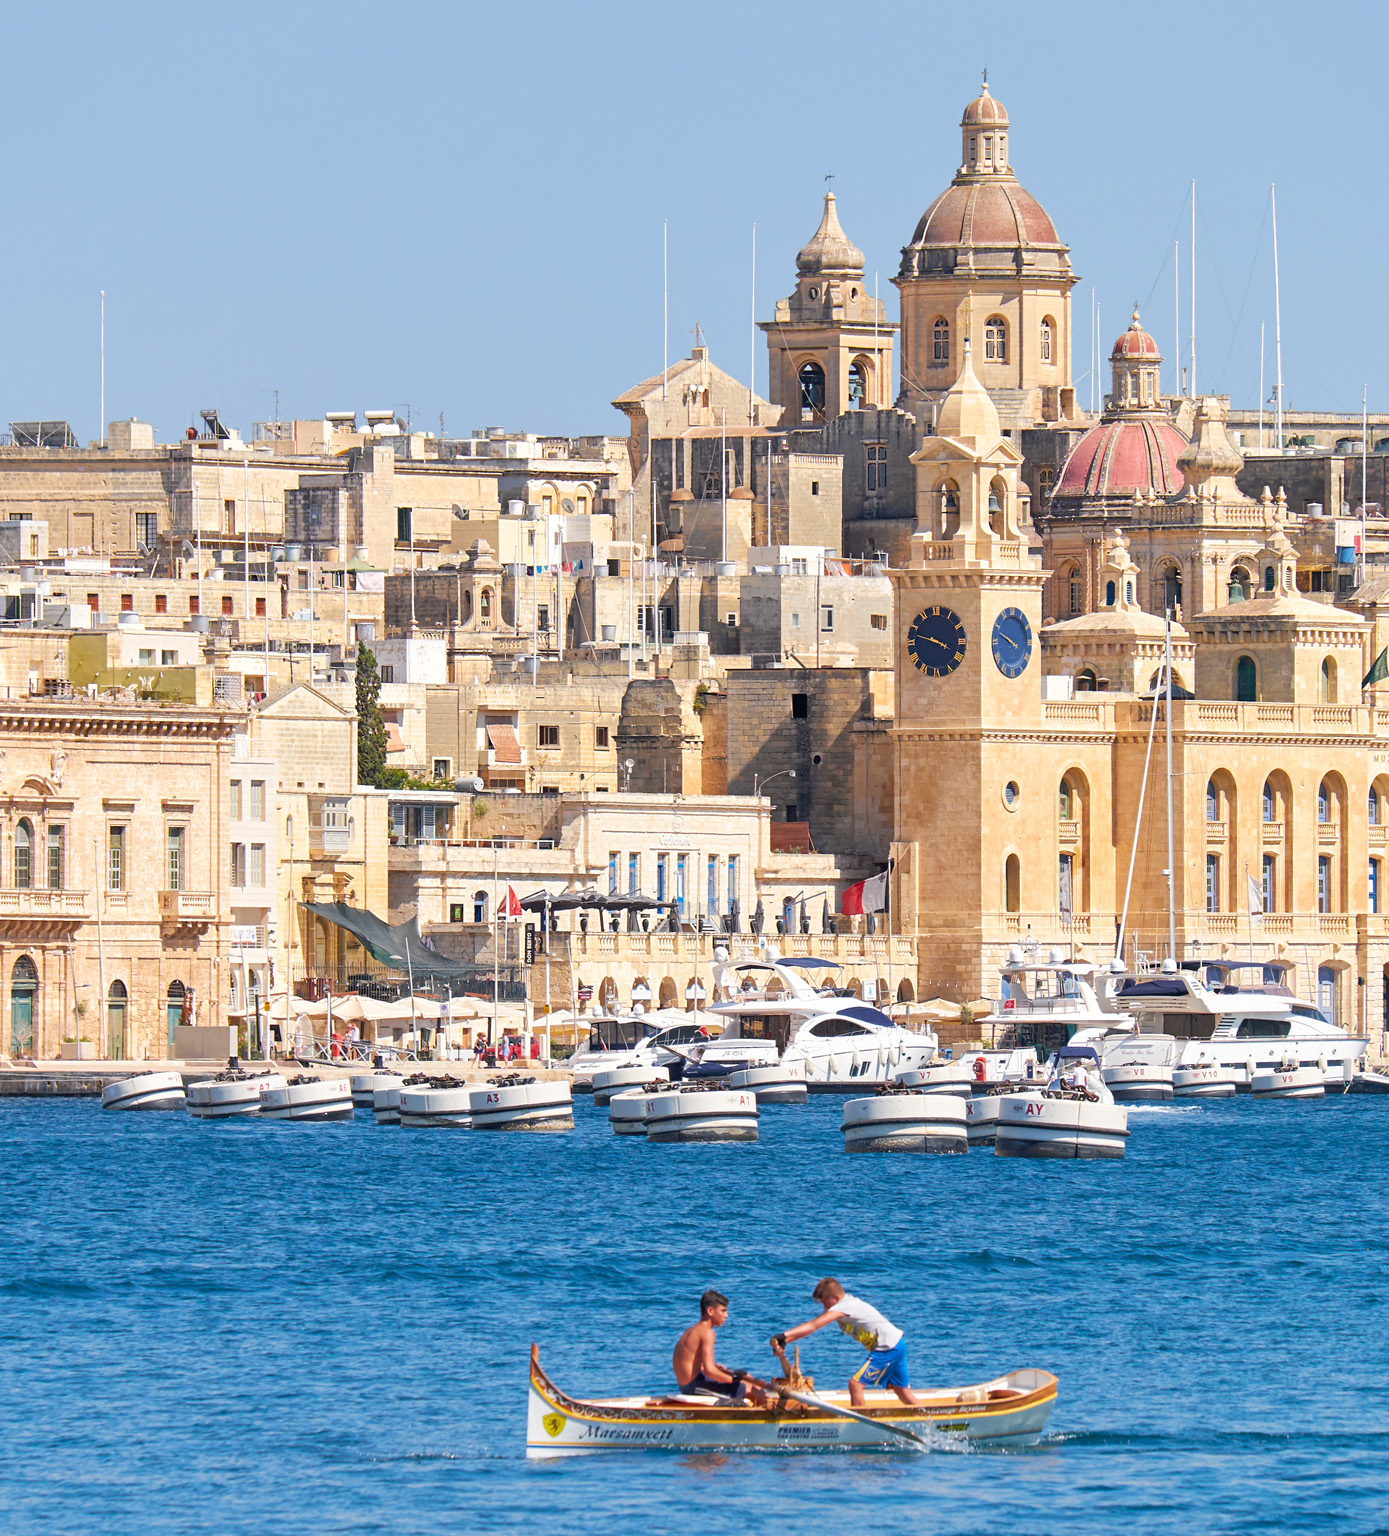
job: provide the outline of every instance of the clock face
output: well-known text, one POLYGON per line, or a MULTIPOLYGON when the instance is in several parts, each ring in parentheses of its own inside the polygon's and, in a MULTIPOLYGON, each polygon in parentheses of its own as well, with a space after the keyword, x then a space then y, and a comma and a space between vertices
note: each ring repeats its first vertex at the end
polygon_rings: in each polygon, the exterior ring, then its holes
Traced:
POLYGON ((965 629, 959 617, 949 608, 934 606, 921 611, 912 622, 907 635, 907 647, 915 668, 934 678, 944 677, 955 670, 964 660, 967 642, 965 629))
POLYGON ((1027 618, 1019 609, 1010 607, 1000 612, 994 623, 992 634, 992 654, 999 671, 1008 678, 1016 678, 1025 670, 1030 658, 1032 643, 1031 629, 1027 618))

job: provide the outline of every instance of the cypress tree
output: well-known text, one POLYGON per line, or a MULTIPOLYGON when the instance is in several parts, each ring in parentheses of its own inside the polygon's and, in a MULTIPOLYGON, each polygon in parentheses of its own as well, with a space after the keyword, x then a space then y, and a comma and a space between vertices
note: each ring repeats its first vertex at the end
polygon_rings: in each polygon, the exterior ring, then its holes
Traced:
POLYGON ((356 672, 356 706, 358 717, 358 783, 382 788, 387 764, 387 736, 379 705, 381 680, 373 652, 359 641, 356 672))

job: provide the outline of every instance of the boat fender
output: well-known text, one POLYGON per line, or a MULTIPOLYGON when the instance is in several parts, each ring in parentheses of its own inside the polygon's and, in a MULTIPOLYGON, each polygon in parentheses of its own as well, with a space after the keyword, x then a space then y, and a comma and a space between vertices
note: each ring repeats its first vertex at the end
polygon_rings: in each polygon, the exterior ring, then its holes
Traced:
POLYGON ((976 1058, 974 1064, 973 1072, 974 1082, 982 1083, 986 1080, 987 1070, 987 1063, 985 1058, 981 1055, 976 1058))

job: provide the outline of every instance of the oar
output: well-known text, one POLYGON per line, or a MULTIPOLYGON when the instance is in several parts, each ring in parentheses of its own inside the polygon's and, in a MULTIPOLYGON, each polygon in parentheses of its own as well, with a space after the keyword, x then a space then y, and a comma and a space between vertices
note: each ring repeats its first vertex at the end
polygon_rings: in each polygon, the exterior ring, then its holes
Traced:
POLYGON ((930 1442, 909 1430, 884 1420, 877 1420, 849 1409, 832 1404, 813 1394, 800 1392, 787 1387, 774 1387, 773 1390, 804 1405, 817 1408, 834 1415, 856 1421, 878 1431, 890 1433, 913 1443, 923 1449, 934 1449, 930 1442))

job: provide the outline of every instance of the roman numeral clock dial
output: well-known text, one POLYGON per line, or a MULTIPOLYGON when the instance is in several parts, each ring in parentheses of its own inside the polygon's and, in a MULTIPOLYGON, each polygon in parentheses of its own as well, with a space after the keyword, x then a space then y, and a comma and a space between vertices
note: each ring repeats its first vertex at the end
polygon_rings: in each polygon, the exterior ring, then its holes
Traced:
POLYGON ((914 618, 907 632, 907 650, 916 669, 933 678, 944 678, 958 668, 965 658, 967 643, 966 631, 958 615, 951 609, 937 605, 925 609, 914 618))

